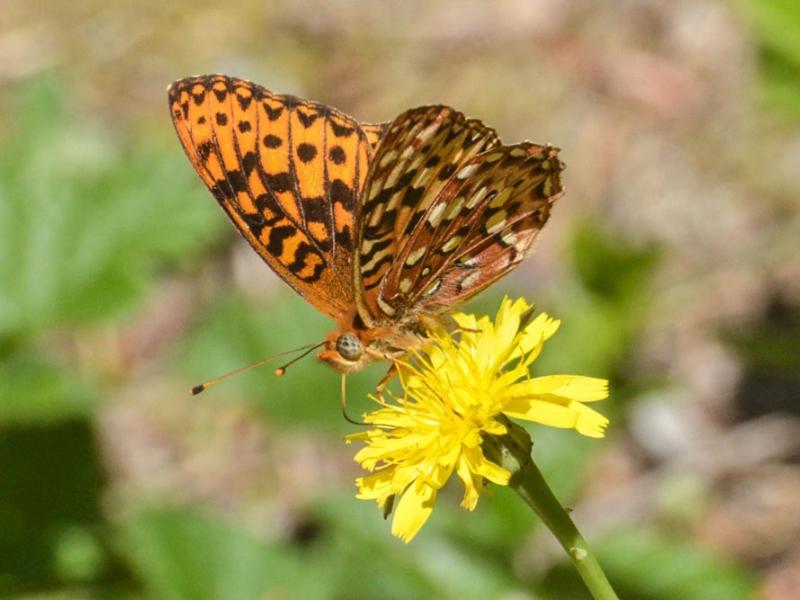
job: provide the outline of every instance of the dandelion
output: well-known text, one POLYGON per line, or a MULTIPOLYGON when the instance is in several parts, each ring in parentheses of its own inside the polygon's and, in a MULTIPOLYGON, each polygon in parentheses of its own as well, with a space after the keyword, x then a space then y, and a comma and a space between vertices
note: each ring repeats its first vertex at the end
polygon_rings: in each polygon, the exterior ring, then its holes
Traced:
POLYGON ((608 397, 607 380, 574 375, 530 376, 530 367, 539 355, 544 344, 558 329, 560 323, 542 312, 534 318, 532 307, 522 299, 512 301, 505 298, 494 320, 456 313, 453 317, 459 328, 454 334, 443 330, 434 333, 430 342, 406 360, 396 362, 403 394, 388 401, 375 399, 382 407, 363 418, 371 429, 348 437, 348 441, 361 441, 365 443, 354 459, 370 473, 357 480, 358 498, 375 500, 387 513, 396 503, 392 524, 392 533, 407 543, 416 535, 432 513, 438 492, 455 472, 465 490, 461 506, 473 511, 488 482, 508 486, 513 472, 490 457, 490 442, 509 434, 513 418, 561 428, 571 428, 588 437, 602 437, 609 420, 586 404, 608 397))

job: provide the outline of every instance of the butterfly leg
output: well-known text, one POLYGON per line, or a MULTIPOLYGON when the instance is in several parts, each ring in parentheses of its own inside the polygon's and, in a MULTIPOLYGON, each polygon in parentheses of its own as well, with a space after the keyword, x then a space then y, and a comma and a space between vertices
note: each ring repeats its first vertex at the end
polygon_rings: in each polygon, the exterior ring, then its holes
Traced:
POLYGON ((383 394, 383 390, 388 383, 391 379, 396 373, 396 365, 392 363, 388 371, 377 385, 376 388, 376 394, 379 400, 383 403, 384 401, 383 394))

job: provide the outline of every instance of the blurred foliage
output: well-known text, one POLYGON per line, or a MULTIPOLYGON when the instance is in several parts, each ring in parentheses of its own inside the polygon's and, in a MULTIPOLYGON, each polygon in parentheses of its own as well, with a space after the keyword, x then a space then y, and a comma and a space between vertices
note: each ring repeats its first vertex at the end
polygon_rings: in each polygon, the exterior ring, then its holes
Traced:
POLYGON ((742 330, 724 332, 726 337, 746 366, 737 394, 736 403, 742 419, 751 418, 771 413, 779 413, 800 415, 798 396, 800 389, 800 315, 778 301, 774 301, 764 319, 742 330))
MULTIPOLYGON (((287 350, 319 341, 330 328, 330 321, 288 290, 281 289, 266 309, 240 298, 226 299, 210 305, 193 330, 174 351, 175 361, 187 375, 187 381, 200 382, 210 374, 218 374, 252 362, 255 358, 271 356, 287 350)), ((271 366, 255 370, 225 383, 225 388, 253 395, 252 401, 280 425, 298 425, 316 423, 322 428, 341 433, 348 429, 348 424, 329 408, 339 400, 339 375, 310 357, 302 360, 290 367, 282 378, 275 378, 274 368, 291 360, 289 355, 271 366)), ((373 365, 359 373, 347 377, 347 393, 352 413, 357 415, 368 407, 366 399, 373 382, 380 379, 387 368, 383 365, 373 365)))
MULTIPOLYGON (((621 598, 635 598, 643 600, 671 600, 677 598, 696 598, 706 600, 722 600, 751 598, 754 580, 736 567, 679 539, 650 529, 619 530, 613 535, 596 543, 596 551, 609 576, 615 583, 615 589, 621 598)), ((548 574, 544 581, 545 597, 554 599, 566 597, 577 600, 591 597, 570 576, 567 564, 548 574)))
MULTIPOLYGON (((170 130, 165 109, 157 121, 142 119, 126 131, 114 117, 85 114, 66 78, 52 74, 24 79, 10 97, 0 153, 0 597, 32 598, 287 598, 583 598, 586 594, 570 566, 562 560, 529 555, 539 527, 524 505, 505 489, 495 489, 470 516, 458 508, 459 486, 445 489, 430 523, 411 547, 395 541, 374 505, 353 499, 352 472, 335 461, 349 456, 339 437, 351 429, 338 415, 339 376, 310 358, 297 363, 279 380, 270 366, 241 376, 194 400, 217 420, 230 406, 254 407, 274 455, 252 498, 214 497, 214 485, 229 491, 196 462, 183 440, 171 439, 158 426, 164 415, 150 407, 184 406, 185 398, 139 390, 152 379, 187 386, 270 355, 319 340, 329 330, 327 320, 282 286, 263 295, 242 292, 229 264, 234 234, 191 170, 170 130), (138 450, 151 450, 164 461, 185 459, 200 493, 177 477, 177 483, 139 456, 127 458, 158 482, 148 489, 107 446, 109 413, 125 401, 153 419, 138 450), (184 326, 143 351, 133 367, 97 340, 109 338, 113 349, 167 282, 191 280, 189 306, 175 308, 169 322, 185 319, 184 326), (320 444, 316 462, 329 458, 337 466, 296 463, 290 453, 308 441, 320 444), (322 479, 306 496, 280 487, 292 475, 299 481, 322 479)), ((622 436, 628 413, 643 389, 659 386, 630 375, 630 362, 651 315, 655 273, 670 250, 654 242, 634 242, 607 224, 588 216, 566 233, 567 263, 558 286, 540 290, 539 307, 562 319, 561 328, 534 365, 537 373, 575 372, 611 378, 614 395, 600 410, 612 416, 611 437, 622 436)), ((750 598, 758 584, 750 570, 653 521, 639 528, 617 528, 592 541, 622 597, 642 600, 750 598)), ((746 366, 742 399, 763 399, 769 405, 740 404, 744 417, 797 408, 784 402, 797 387, 797 316, 789 309, 726 337, 746 366)), ((794 0, 739 0, 760 49, 760 94, 786 114, 800 118, 800 13, 794 0)), ((536 458, 560 498, 576 502, 595 465, 597 444, 568 432, 533 426, 536 458)), ((271 55, 276 79, 326 88, 351 67, 339 63, 321 79, 308 70, 324 59, 335 35, 305 14, 298 29, 312 50, 292 65, 271 55)), ((383 372, 380 365, 348 378, 348 400, 354 416, 370 407, 367 395, 383 372)), ((520 293, 509 278, 465 308, 493 314, 499 295, 520 293)), ((243 437, 238 421, 230 426, 233 449, 223 470, 239 469, 248 457, 234 444, 243 437)), ((391 46, 362 33, 346 40, 354 48, 391 46)), ((277 39, 286 56, 297 51, 293 36, 277 39)), ((173 423, 176 430, 191 429, 189 409, 173 423)), ((344 85, 330 96, 350 100, 359 94, 344 85)), ((199 433, 199 444, 215 453, 217 440, 199 433)), ((517 94, 506 105, 530 103, 526 94, 517 94)), ((300 17, 287 8, 287 24, 300 17)))
POLYGON ((90 583, 95 585, 114 586, 125 579, 125 571, 109 549, 109 526, 105 521, 101 507, 101 495, 106 480, 95 449, 89 424, 84 420, 71 420, 44 427, 3 428, 0 438, 0 523, 0 594, 18 593, 56 587, 90 583))
POLYGON ((115 140, 103 126, 86 115, 75 115, 66 104, 68 93, 51 78, 43 78, 20 92, 12 134, 2 140, 0 151, 0 315, 0 391, 5 401, 0 421, 37 421, 84 414, 92 396, 92 381, 79 380, 63 355, 64 335, 70 328, 87 328, 127 315, 153 284, 153 275, 191 260, 191 254, 206 246, 220 225, 212 207, 187 200, 194 184, 183 164, 182 156, 140 141, 115 140))
POLYGON ((800 120, 800 7, 795 0, 739 0, 746 15, 752 23, 761 47, 760 63, 762 79, 761 91, 767 103, 772 107, 781 111, 787 116, 795 120, 800 120))
POLYGON ((4 283, 0 300, 0 332, 4 338, 30 336, 43 327, 90 325, 125 314, 147 288, 158 270, 188 259, 192 252, 208 245, 209 236, 219 222, 210 207, 189 200, 189 191, 196 189, 179 154, 153 148, 134 140, 130 143, 114 139, 86 115, 72 116, 63 99, 69 95, 52 80, 41 80, 22 93, 12 134, 4 141, 0 165, 1 225, 0 275, 4 283))

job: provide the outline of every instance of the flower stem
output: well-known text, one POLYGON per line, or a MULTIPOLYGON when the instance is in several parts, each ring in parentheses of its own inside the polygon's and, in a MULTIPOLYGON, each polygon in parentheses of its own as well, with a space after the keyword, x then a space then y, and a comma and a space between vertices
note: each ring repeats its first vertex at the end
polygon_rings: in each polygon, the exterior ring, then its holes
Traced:
POLYGON ((533 460, 529 460, 515 475, 509 484, 519 495, 539 516, 558 540, 569 556, 573 564, 595 600, 618 600, 617 596, 588 545, 565 510, 553 494, 533 460))
POLYGON ((508 433, 495 439, 498 445, 500 464, 512 472, 509 486, 532 508, 554 535, 564 549, 595 600, 619 600, 587 543, 562 505, 558 501, 531 457, 531 442, 527 431, 515 424, 509 422, 508 433))

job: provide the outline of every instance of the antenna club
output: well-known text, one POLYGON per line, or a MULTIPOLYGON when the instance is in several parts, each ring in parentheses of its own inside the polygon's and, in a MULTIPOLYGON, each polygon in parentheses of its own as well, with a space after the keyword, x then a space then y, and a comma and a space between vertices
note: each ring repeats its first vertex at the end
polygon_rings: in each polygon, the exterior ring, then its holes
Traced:
POLYGON ((275 370, 275 375, 279 377, 283 376, 285 374, 286 370, 286 368, 285 367, 281 367, 275 370))
POLYGON ((324 345, 327 342, 323 341, 316 344, 310 344, 302 347, 277 354, 247 366, 235 370, 195 386, 191 390, 192 395, 196 395, 216 384, 231 377, 263 365, 280 357, 300 351, 303 351, 300 355, 291 360, 286 364, 275 371, 276 376, 282 376, 288 367, 318 348, 324 345))

